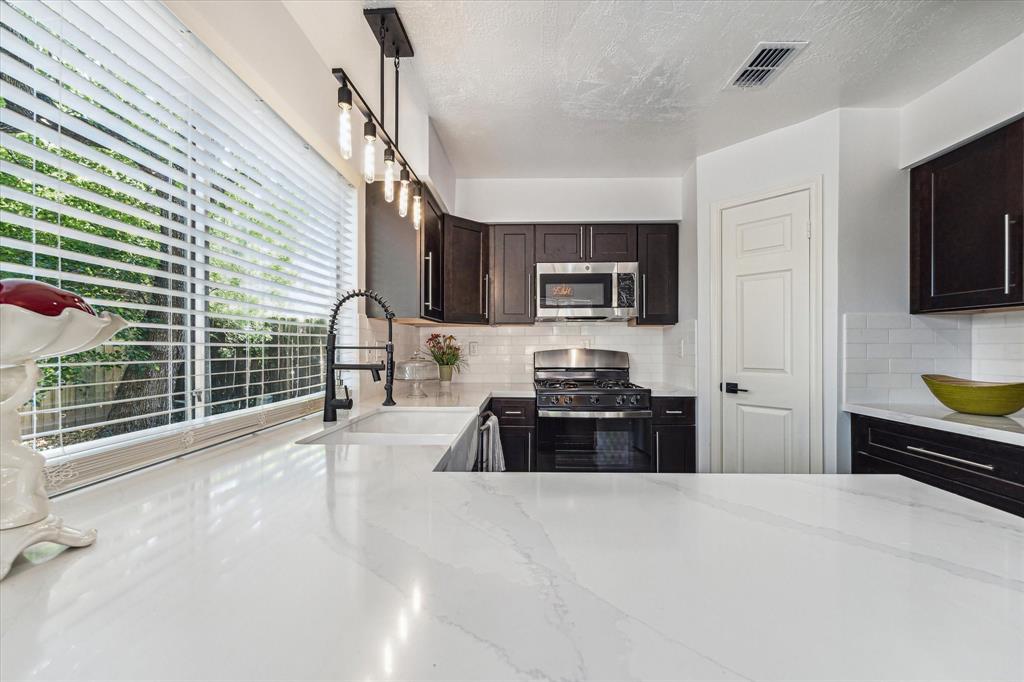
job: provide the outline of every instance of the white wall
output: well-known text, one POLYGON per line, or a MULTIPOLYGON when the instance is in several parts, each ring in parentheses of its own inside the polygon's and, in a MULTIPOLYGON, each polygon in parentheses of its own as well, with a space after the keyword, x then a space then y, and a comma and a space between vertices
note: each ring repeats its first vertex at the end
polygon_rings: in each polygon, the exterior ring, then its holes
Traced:
POLYGON ((499 223, 532 222, 594 222, 679 220, 682 216, 682 186, 678 178, 538 178, 458 179, 456 183, 456 214, 483 222, 499 223))
POLYGON ((902 168, 916 165, 1020 115, 1024 110, 1024 33, 953 77, 903 107, 900 112, 901 125, 899 163, 902 168))
POLYGON ((456 178, 454 169, 447 154, 432 123, 429 127, 429 165, 428 169, 429 185, 435 196, 442 205, 442 209, 446 212, 451 212, 456 203, 456 178))
MULTIPOLYGON (((899 168, 899 112, 894 109, 841 109, 839 123, 838 260, 837 294, 839 315, 864 312, 896 314, 902 323, 910 324, 907 312, 909 305, 909 171, 899 168)), ((850 471, 850 418, 839 406, 837 412, 826 413, 827 427, 835 429, 836 459, 837 472, 850 471)), ((844 382, 851 375, 840 372, 836 391, 841 396, 848 392, 844 382)), ((898 382, 910 379, 909 374, 895 374, 893 380, 898 382)), ((897 366, 907 364, 897 355, 894 361, 897 366)), ((872 322, 881 319, 879 315, 871 315, 872 322)), ((882 381, 876 377, 871 377, 869 381, 882 381)), ((864 375, 857 375, 854 380, 859 381, 864 375)))
MULTIPOLYGON (((839 141, 840 111, 834 110, 805 121, 699 157, 696 164, 698 243, 698 281, 702 283, 698 297, 698 325, 697 356, 706 359, 711 357, 711 324, 712 316, 710 290, 712 253, 711 226, 714 207, 721 202, 749 197, 813 181, 821 183, 822 198, 821 215, 823 233, 822 246, 825 259, 823 301, 825 313, 823 337, 824 394, 826 398, 825 415, 838 413, 838 369, 837 264, 839 141)), ((720 463, 711 461, 711 401, 718 392, 712 384, 711 366, 708 361, 700 360, 697 371, 698 403, 698 466, 701 471, 720 470, 720 463)), ((825 472, 835 471, 835 418, 825 420, 825 472)))
POLYGON ((679 303, 679 324, 664 328, 663 351, 664 382, 688 388, 696 388, 696 328, 698 283, 697 274, 697 225, 696 164, 686 171, 681 179, 682 190, 681 203, 682 218, 679 228, 679 285, 678 289, 679 303))

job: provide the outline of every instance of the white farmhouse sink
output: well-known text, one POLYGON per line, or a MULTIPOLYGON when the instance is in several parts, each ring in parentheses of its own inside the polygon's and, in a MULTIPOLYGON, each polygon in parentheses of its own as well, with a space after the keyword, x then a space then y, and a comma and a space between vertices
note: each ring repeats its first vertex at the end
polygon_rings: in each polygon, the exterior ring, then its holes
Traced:
POLYGON ((475 425, 476 411, 471 408, 393 408, 382 407, 300 441, 300 443, 337 444, 420 445, 448 445, 471 424, 475 425))

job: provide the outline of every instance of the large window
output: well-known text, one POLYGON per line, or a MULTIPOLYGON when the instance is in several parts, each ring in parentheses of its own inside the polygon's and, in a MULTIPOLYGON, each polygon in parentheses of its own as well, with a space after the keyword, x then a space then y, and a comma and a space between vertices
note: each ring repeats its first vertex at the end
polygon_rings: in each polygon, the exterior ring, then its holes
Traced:
POLYGON ((196 429, 213 422, 225 434, 224 414, 241 419, 231 429, 250 428, 309 410, 322 386, 322 351, 326 312, 337 293, 355 283, 355 190, 208 50, 162 4, 155 2, 3 2, 0 20, 0 188, 2 277, 35 278, 79 293, 100 310, 114 311, 132 324, 99 350, 44 361, 41 387, 22 413, 23 435, 57 462, 107 444, 188 429, 194 447, 196 429))

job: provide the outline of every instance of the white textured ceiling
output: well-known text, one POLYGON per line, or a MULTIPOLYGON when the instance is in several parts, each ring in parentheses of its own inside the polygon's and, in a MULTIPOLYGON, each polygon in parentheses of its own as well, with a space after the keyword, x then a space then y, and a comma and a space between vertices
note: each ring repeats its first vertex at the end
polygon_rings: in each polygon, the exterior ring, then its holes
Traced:
POLYGON ((459 177, 615 177, 680 175, 697 155, 812 116, 838 106, 897 106, 908 102, 1024 31, 1024 2, 861 1, 719 2, 647 1, 451 1, 401 0, 367 5, 396 5, 416 50, 415 67, 441 139, 459 177), (759 40, 808 40, 810 45, 766 90, 727 90, 722 88, 759 40))

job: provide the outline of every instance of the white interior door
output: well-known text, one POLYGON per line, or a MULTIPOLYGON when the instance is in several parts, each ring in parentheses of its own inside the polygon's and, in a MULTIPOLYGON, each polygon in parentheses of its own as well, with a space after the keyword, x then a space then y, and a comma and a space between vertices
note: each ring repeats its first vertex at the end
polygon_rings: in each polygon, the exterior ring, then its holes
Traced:
POLYGON ((739 392, 722 391, 721 430, 723 472, 768 473, 810 473, 811 368, 812 364, 810 237, 810 191, 806 189, 722 210, 721 379, 726 390, 726 382, 736 384, 739 392))

